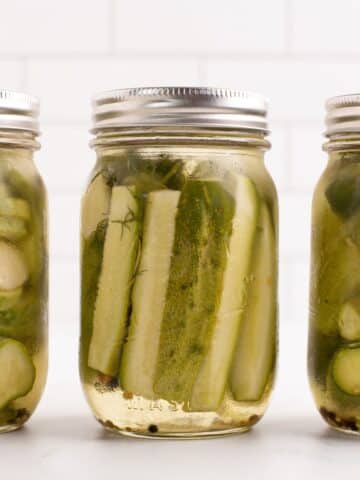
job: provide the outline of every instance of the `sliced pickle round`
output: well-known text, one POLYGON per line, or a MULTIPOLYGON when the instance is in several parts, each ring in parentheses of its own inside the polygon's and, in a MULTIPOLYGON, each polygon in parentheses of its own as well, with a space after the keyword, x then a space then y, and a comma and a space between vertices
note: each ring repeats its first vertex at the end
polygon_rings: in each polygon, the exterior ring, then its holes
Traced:
POLYGON ((335 355, 332 367, 333 377, 336 384, 342 391, 350 395, 360 396, 360 345, 356 346, 350 346, 339 349, 335 355))

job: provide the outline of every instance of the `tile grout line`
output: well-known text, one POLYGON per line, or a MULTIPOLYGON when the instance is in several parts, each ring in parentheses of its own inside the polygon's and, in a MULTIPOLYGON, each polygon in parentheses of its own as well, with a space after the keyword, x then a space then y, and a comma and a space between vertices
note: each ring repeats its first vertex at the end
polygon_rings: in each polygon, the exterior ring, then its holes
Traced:
POLYGON ((293 160, 294 162, 293 155, 293 130, 292 125, 289 125, 285 127, 285 180, 287 185, 290 192, 295 191, 297 194, 298 190, 293 188, 293 160))
POLYGON ((286 53, 291 54, 293 50, 293 23, 294 19, 293 10, 293 0, 284 0, 284 43, 286 53))
POLYGON ((108 0, 108 7, 109 11, 108 22, 108 29, 109 39, 108 37, 109 45, 109 50, 110 54, 115 54, 116 52, 116 30, 117 32, 116 24, 117 4, 116 0, 108 0))
POLYGON ((20 89, 24 92, 30 93, 31 92, 27 92, 28 74, 28 61, 27 57, 22 57, 18 60, 20 60, 21 69, 20 78, 20 89))
MULTIPOLYGON (((22 58, 26 58, 30 61, 71 61, 76 60, 83 61, 114 60, 118 59, 129 60, 140 60, 153 59, 169 61, 174 60, 180 60, 195 61, 199 60, 220 61, 231 61, 238 62, 245 61, 254 63, 266 61, 270 63, 272 62, 287 63, 292 61, 297 62, 322 63, 358 64, 359 60, 359 53, 345 52, 311 51, 313 52, 301 51, 297 52, 293 50, 273 51, 261 50, 255 51, 247 50, 234 52, 218 51, 168 51, 128 50, 116 49, 116 45, 111 51, 107 50, 103 52, 61 52, 45 53, 33 51, 25 52, 22 58)), ((10 61, 19 59, 19 54, 15 52, 0 53, 0 61, 10 61)), ((116 26, 108 37, 113 39, 108 43, 113 45, 116 28, 116 26)), ((285 43, 292 42, 288 34, 284 35, 287 39, 285 43)))
POLYGON ((208 86, 204 84, 207 84, 206 65, 207 61, 203 59, 199 59, 197 63, 198 75, 198 80, 200 85, 206 86, 208 86))

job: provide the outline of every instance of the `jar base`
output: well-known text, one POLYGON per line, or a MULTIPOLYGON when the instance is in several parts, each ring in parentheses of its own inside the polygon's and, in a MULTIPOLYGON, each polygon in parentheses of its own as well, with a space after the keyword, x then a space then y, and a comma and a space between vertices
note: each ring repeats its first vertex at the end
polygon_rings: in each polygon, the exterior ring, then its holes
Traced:
POLYGON ((323 406, 319 408, 319 412, 322 417, 328 426, 337 431, 346 434, 355 435, 360 436, 360 425, 358 420, 358 416, 344 415, 346 414, 341 415, 336 412, 336 410, 328 409, 323 406))
POLYGON ((107 426, 103 426, 106 430, 117 435, 135 438, 148 439, 160 440, 173 439, 181 440, 202 439, 222 437, 235 434, 241 434, 250 431, 251 427, 239 427, 220 430, 216 430, 199 432, 165 432, 149 433, 142 431, 138 431, 140 432, 118 429, 107 426))
POLYGON ((21 429, 23 426, 23 424, 12 424, 10 425, 6 425, 0 426, 0 434, 13 432, 14 431, 21 429))
POLYGON ((334 430, 343 434, 352 436, 356 437, 360 437, 360 431, 357 431, 349 429, 336 426, 328 424, 330 428, 334 430))

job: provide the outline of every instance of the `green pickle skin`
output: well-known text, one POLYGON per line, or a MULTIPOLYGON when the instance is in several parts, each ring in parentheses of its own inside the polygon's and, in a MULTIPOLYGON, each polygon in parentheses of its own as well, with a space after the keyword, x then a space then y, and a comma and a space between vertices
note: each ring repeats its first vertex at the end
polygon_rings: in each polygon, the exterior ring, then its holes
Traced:
POLYGON ((231 222, 234 210, 234 203, 231 197, 218 182, 195 181, 187 182, 180 198, 177 218, 172 262, 161 334, 154 389, 159 396, 166 399, 181 402, 189 401, 193 384, 199 370, 201 362, 209 344, 220 300, 222 280, 226 262, 226 241, 231 232, 231 222))
POLYGON ((46 379, 47 367, 47 284, 48 280, 47 267, 46 208, 47 208, 46 195, 42 181, 37 173, 31 157, 31 152, 19 149, 0 150, 0 250, 4 248, 14 252, 8 259, 8 264, 2 264, 0 268, 7 269, 12 283, 0 286, 0 432, 16 429, 23 425, 32 414, 41 396, 46 379), (25 273, 22 280, 19 276, 19 266, 15 258, 19 260, 25 273), (10 364, 14 366, 17 376, 4 367, 10 364))
POLYGON ((357 354, 354 363, 353 356, 354 349, 360 351, 360 315, 356 309, 360 295, 360 245, 359 241, 360 211, 360 153, 356 152, 340 153, 333 155, 327 169, 321 178, 314 196, 313 210, 312 259, 310 308, 310 321, 308 351, 308 368, 310 383, 318 409, 323 417, 331 426, 344 431, 360 432, 360 391, 358 387, 359 370, 360 366, 356 364, 357 354), (351 310, 344 308, 348 305, 356 305, 351 310))
MULTIPOLYGON (((190 434, 210 430, 248 429, 260 419, 265 409, 271 389, 275 366, 274 357, 265 367, 268 380, 261 394, 253 401, 240 401, 235 398, 229 384, 233 354, 225 378, 225 388, 214 411, 200 405, 198 411, 192 408, 191 401, 195 383, 210 347, 217 323, 229 251, 229 242, 234 228, 236 204, 231 189, 226 182, 229 169, 220 167, 214 172, 210 161, 187 160, 186 152, 164 153, 159 147, 150 156, 138 150, 104 150, 100 155, 83 200, 83 217, 88 223, 83 226, 81 238, 81 311, 80 374, 86 397, 97 419, 106 427, 116 431, 150 435, 190 434), (109 213, 95 212, 96 217, 90 215, 89 206, 102 205, 104 210, 108 209, 113 188, 118 186, 134 187, 140 213, 119 221, 127 228, 128 222, 137 222, 136 232, 139 236, 137 259, 125 288, 129 290, 127 322, 120 347, 120 366, 115 375, 106 375, 89 366, 90 343, 95 341, 93 328, 94 312, 97 299, 109 213), (178 201, 171 215, 172 246, 170 255, 170 243, 163 258, 160 245, 151 258, 151 249, 147 251, 148 264, 154 265, 154 258, 161 258, 162 283, 156 286, 163 293, 160 301, 149 292, 149 298, 154 298, 157 319, 156 328, 149 337, 157 340, 154 348, 147 346, 153 367, 149 370, 136 363, 136 356, 131 356, 132 372, 152 372, 143 388, 137 381, 137 393, 125 390, 126 357, 124 351, 131 355, 132 349, 123 348, 136 334, 136 324, 131 323, 132 315, 133 286, 138 276, 144 274, 140 270, 144 222, 148 193, 162 190, 178 191, 178 201), (212 419, 208 426, 196 422, 201 415, 212 419)), ((253 182, 256 201, 270 213, 273 251, 268 253, 276 263, 276 231, 275 195, 271 181, 266 174, 257 181, 269 182, 270 186, 261 191, 249 174, 248 179, 253 182)), ((247 299, 252 282, 239 277, 239 298, 247 299)), ((146 328, 151 328, 151 316, 143 315, 144 322, 139 327, 142 336, 140 341, 146 341, 146 328)), ((240 302, 229 299, 230 305, 239 305, 239 317, 246 306, 246 301, 240 302)), ((269 344, 273 345, 276 329, 276 320, 270 327, 269 344)), ((274 285, 273 311, 276 312, 276 278, 272 278, 274 285)), ((151 242, 161 245, 153 234, 151 242)), ((234 326, 233 311, 228 315, 234 326)), ((137 296, 137 309, 141 308, 141 302, 137 296)), ((231 339, 233 351, 236 341, 231 339)), ((147 362, 145 353, 141 362, 147 362)), ((237 328, 238 336, 242 330, 237 328)))
POLYGON ((87 365, 88 353, 90 341, 92 334, 92 324, 97 293, 97 287, 101 270, 103 254, 103 249, 107 226, 106 220, 102 220, 98 225, 96 229, 87 240, 83 240, 82 245, 82 255, 81 273, 82 277, 81 296, 81 328, 80 351, 80 373, 83 381, 87 381, 89 376, 93 372, 87 365))

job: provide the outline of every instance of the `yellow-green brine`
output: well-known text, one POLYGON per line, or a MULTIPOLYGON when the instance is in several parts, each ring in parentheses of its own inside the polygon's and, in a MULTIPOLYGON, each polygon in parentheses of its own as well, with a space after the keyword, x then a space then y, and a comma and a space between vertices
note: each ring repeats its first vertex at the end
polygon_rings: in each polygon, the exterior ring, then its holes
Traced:
POLYGON ((101 93, 94 98, 93 146, 98 156, 82 201, 81 234, 81 326, 80 369, 85 395, 95 416, 106 428, 128 435, 162 437, 191 437, 246 431, 261 418, 266 408, 272 387, 275 367, 277 339, 277 203, 275 187, 264 165, 264 152, 270 147, 267 139, 266 102, 260 95, 223 89, 170 87, 166 88, 141 88, 101 93))

